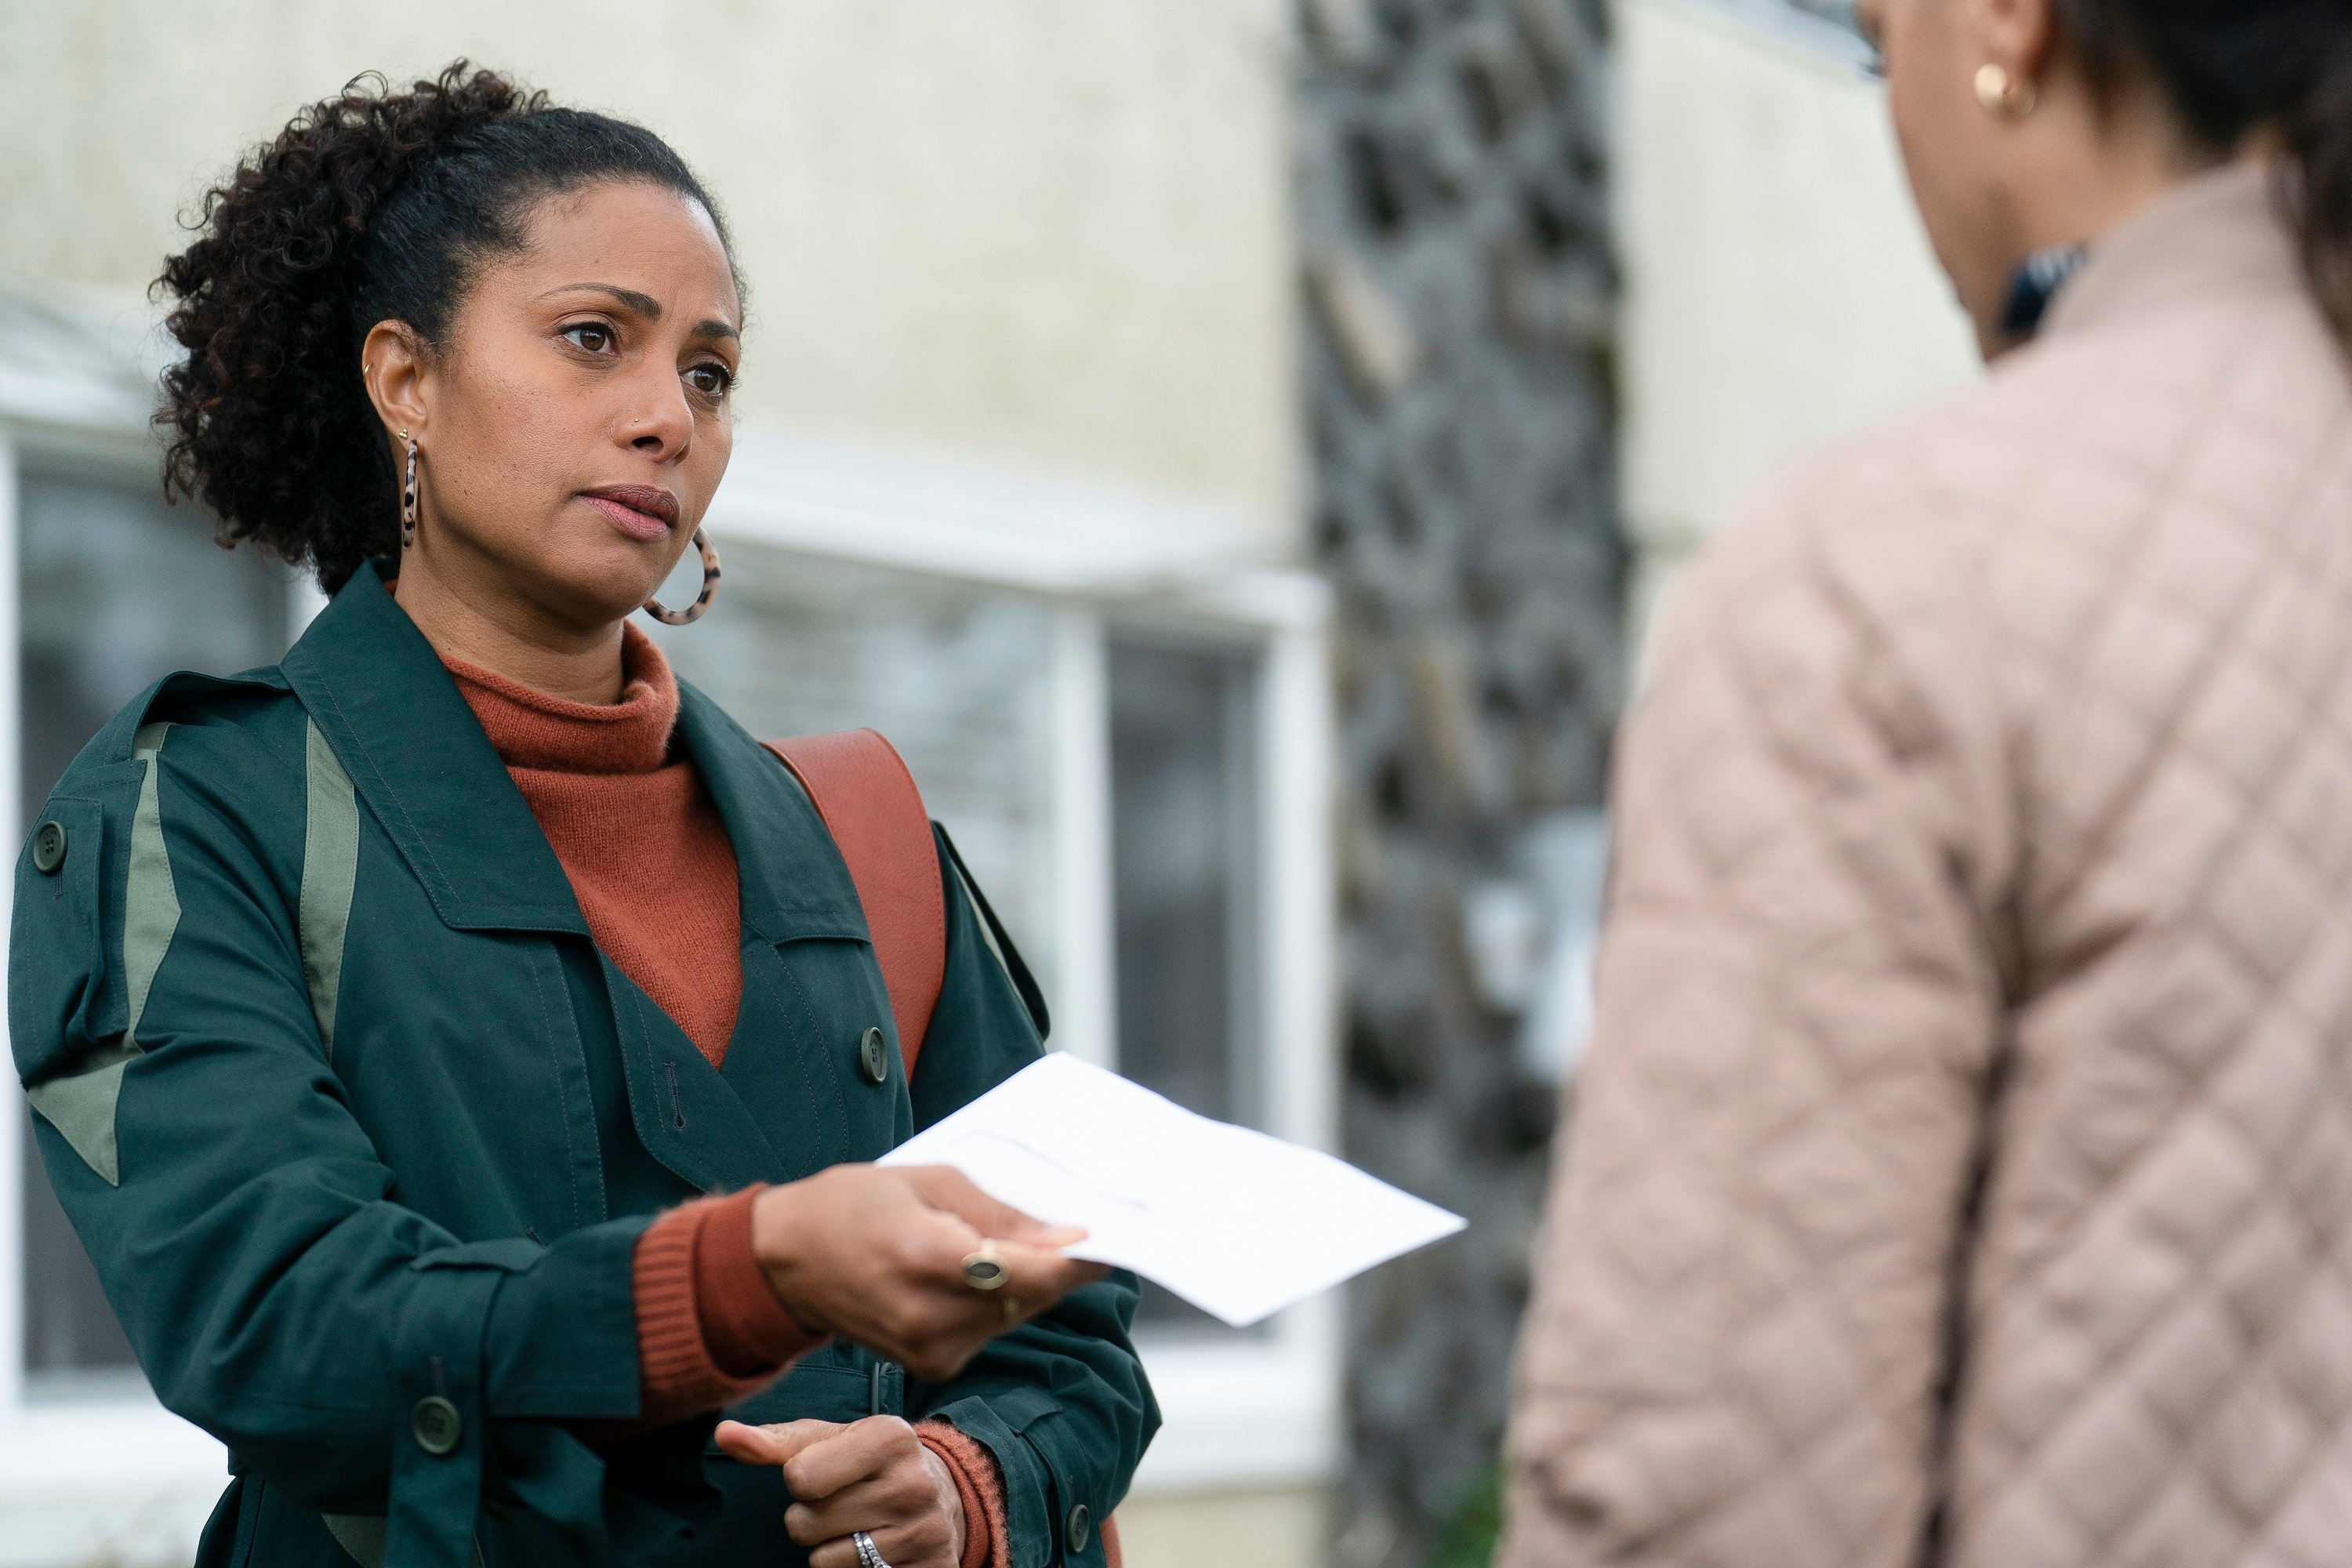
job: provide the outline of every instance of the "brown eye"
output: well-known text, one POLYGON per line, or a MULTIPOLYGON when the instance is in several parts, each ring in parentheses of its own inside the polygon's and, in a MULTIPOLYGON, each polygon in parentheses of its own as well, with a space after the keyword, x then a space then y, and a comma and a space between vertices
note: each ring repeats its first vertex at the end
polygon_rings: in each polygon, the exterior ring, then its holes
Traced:
POLYGON ((610 352, 614 345, 614 334, 609 327, 601 322, 589 321, 572 324, 562 329, 560 335, 586 352, 599 354, 610 352))
POLYGON ((690 366, 685 374, 688 383, 697 392, 710 397, 721 396, 731 387, 733 377, 725 366, 711 362, 690 366))

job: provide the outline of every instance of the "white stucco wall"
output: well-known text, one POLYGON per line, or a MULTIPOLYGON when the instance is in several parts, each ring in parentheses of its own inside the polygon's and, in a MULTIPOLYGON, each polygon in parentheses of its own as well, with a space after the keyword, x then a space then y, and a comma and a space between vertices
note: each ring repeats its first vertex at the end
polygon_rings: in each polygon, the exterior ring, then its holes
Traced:
POLYGON ((1978 374, 1973 339, 1928 247, 1902 174, 1880 85, 1827 47, 1833 35, 1790 18, 1768 0, 1618 0, 1618 226, 1627 287, 1623 321, 1625 512, 1639 552, 1634 623, 1638 628, 1687 549, 1731 514, 1761 478, 1794 454, 1978 374))
POLYGON ((604 0, 426 0, 374 7, 298 0, 79 0, 0 9, 0 273, 139 289, 178 239, 173 219, 240 150, 362 69, 414 78, 460 54, 521 73, 564 100, 638 118, 673 140, 729 208, 752 289, 756 334, 742 397, 747 418, 1213 502, 1256 519, 1274 552, 1288 549, 1297 482, 1284 0, 716 0, 655 7, 604 0))

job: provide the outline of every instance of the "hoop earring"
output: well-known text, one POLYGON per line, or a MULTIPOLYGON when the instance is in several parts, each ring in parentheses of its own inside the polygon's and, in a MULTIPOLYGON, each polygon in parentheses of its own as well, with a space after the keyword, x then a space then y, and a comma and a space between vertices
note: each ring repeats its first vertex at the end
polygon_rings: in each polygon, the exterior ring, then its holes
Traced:
POLYGON ((1988 62, 1979 68, 1973 79, 1974 93, 1980 106, 1995 118, 2013 121, 2028 118, 2038 105, 2038 88, 2031 79, 2015 77, 1999 63, 1988 62))
POLYGON ((418 522, 418 486, 417 482, 418 446, 408 429, 403 426, 399 434, 405 445, 405 468, 401 504, 401 542, 404 552, 415 544, 418 522))
POLYGON ((659 622, 672 626, 685 626, 698 619, 708 611, 721 576, 719 557, 702 528, 697 527, 691 540, 699 552, 703 567, 703 581, 698 598, 683 611, 673 611, 662 605, 656 598, 648 598, 641 607, 659 622))

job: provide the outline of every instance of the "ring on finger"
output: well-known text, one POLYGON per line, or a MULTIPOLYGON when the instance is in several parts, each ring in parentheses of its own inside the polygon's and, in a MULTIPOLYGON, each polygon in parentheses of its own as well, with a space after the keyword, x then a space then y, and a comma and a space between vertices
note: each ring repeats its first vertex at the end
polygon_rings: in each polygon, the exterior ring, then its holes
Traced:
POLYGON ((1008 1296, 1003 1299, 1003 1320, 1006 1325, 1010 1326, 1019 1322, 1022 1312, 1022 1307, 1018 1299, 1008 1296))
POLYGON ((864 1531, 854 1531, 851 1539, 859 1557, 860 1568, 892 1568, 879 1552, 871 1535, 864 1531))
POLYGON ((964 1280, 973 1289, 985 1292, 1000 1289, 1009 1279, 1009 1271, 993 1239, 984 1239, 977 1248, 963 1259, 961 1268, 964 1280))

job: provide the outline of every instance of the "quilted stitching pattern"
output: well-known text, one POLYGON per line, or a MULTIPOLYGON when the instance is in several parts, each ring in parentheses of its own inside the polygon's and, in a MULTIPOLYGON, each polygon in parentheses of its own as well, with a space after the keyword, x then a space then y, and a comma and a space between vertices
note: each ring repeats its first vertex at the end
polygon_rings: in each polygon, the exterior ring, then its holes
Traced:
POLYGON ((1822 458, 1785 482, 1695 571, 1620 763, 1618 869, 1601 981, 1601 1026, 1557 1179, 1538 1297, 1523 1342, 1509 1563, 2122 1568, 2337 1564, 2352 1559, 2352 409, 2341 361, 2288 276, 2283 246, 2265 281, 2082 329, 2021 357, 1971 394, 1822 458))

